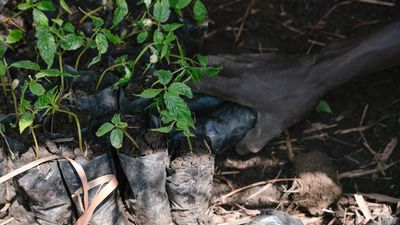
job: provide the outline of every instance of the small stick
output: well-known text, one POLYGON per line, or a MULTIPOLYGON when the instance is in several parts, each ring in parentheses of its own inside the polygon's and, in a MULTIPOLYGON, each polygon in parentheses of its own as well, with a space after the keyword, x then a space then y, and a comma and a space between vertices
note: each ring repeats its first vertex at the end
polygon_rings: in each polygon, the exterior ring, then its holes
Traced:
POLYGON ((246 10, 245 14, 241 23, 240 26, 239 30, 235 38, 234 44, 238 44, 236 43, 238 42, 242 32, 244 28, 245 22, 251 11, 251 10, 256 3, 256 0, 250 0, 250 2, 246 10))

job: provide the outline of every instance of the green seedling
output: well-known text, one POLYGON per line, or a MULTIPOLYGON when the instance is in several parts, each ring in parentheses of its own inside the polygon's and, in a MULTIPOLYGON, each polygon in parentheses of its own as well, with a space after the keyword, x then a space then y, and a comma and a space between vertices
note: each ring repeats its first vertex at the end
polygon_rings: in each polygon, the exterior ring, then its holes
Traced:
POLYGON ((107 122, 101 125, 97 131, 96 134, 97 137, 101 137, 108 133, 110 133, 110 142, 113 147, 117 149, 119 149, 122 147, 123 141, 124 136, 126 136, 132 143, 135 147, 139 149, 139 147, 136 141, 130 136, 126 130, 128 126, 128 124, 127 123, 122 121, 120 117, 120 114, 115 114, 111 120, 111 123, 107 122))

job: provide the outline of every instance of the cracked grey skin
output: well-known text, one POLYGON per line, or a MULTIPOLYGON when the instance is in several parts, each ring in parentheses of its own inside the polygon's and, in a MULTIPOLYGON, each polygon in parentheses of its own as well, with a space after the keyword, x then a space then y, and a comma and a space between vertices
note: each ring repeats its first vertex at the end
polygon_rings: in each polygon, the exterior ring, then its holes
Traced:
POLYGON ((194 92, 210 95, 254 109, 257 113, 257 121, 255 126, 249 130, 236 146, 236 151, 240 154, 254 153, 259 151, 266 145, 268 141, 277 136, 286 128, 298 122, 308 111, 314 107, 325 93, 333 88, 346 82, 359 75, 364 75, 388 68, 399 64, 400 50, 400 22, 398 21, 372 34, 361 39, 332 44, 317 54, 301 56, 297 55, 255 54, 207 56, 211 65, 223 65, 224 68, 219 76, 207 78, 198 83, 192 85, 194 92))

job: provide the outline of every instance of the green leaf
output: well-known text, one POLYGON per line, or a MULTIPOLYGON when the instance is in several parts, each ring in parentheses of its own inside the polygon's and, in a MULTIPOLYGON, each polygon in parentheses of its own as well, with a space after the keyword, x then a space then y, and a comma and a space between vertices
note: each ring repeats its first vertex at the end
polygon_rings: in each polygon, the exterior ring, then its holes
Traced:
POLYGON ((47 16, 41 11, 37 9, 33 9, 33 17, 34 23, 38 26, 44 26, 48 27, 49 24, 47 16))
POLYGON ((51 1, 41 1, 37 3, 36 6, 39 9, 43 11, 55 11, 55 7, 51 1))
POLYGON ((73 33, 75 32, 75 28, 73 24, 70 22, 66 22, 68 23, 65 23, 63 27, 65 31, 70 32, 68 33, 73 33))
POLYGON ((26 113, 22 115, 19 120, 19 128, 21 134, 27 127, 28 127, 33 124, 34 116, 34 115, 30 113, 26 113))
POLYGON ((169 18, 171 10, 170 12, 170 9, 169 0, 158 0, 155 4, 153 10, 153 15, 155 19, 156 20, 161 23, 162 23, 166 22, 169 18))
POLYGON ((123 139, 123 131, 120 129, 114 129, 111 133, 110 138, 111 144, 114 148, 118 149, 122 147, 123 139))
POLYGON ((326 101, 323 100, 322 99, 316 107, 316 111, 322 113, 332 113, 331 107, 329 105, 326 101))
POLYGON ((143 31, 139 33, 137 37, 137 41, 139 44, 145 42, 147 40, 148 36, 148 31, 143 31))
POLYGON ((111 131, 113 128, 114 130, 114 125, 108 122, 107 122, 103 124, 102 124, 97 131, 96 134, 97 137, 100 137, 111 131))
POLYGON ((107 40, 116 45, 119 44, 120 44, 124 43, 122 39, 115 35, 111 33, 111 31, 107 29, 102 29, 103 34, 106 36, 107 40))
POLYGON ((121 88, 121 86, 125 86, 132 78, 132 73, 130 69, 125 66, 124 69, 125 73, 124 77, 123 77, 118 80, 118 84, 121 88))
POLYGON ((101 59, 101 55, 97 55, 99 56, 94 57, 89 64, 88 67, 90 67, 95 64, 99 62, 101 59))
POLYGON ((194 124, 189 108, 184 100, 180 97, 179 96, 172 93, 166 92, 164 95, 164 101, 165 105, 169 112, 170 116, 172 116, 177 122, 181 122, 187 124, 185 125, 190 126, 194 127, 194 124))
POLYGON ((0 62, 0 77, 7 75, 6 74, 7 69, 3 61, 1 59, 0 62))
POLYGON ((164 90, 162 89, 153 89, 152 88, 144 90, 141 94, 137 95, 135 96, 137 96, 148 99, 154 98, 158 95, 164 90))
POLYGON ((113 26, 115 26, 121 22, 128 13, 128 6, 125 0, 116 0, 117 7, 114 13, 113 24, 113 26))
POLYGON ((170 133, 172 131, 173 127, 174 124, 172 122, 170 126, 167 126, 153 129, 150 130, 152 131, 164 133, 170 133))
POLYGON ((40 83, 38 83, 34 80, 32 80, 29 84, 29 88, 32 93, 38 96, 40 96, 44 94, 46 90, 44 88, 40 83))
POLYGON ((172 72, 167 70, 159 70, 153 73, 154 76, 158 77, 159 80, 161 84, 166 85, 170 82, 173 76, 172 72))
POLYGON ((84 40, 83 37, 73 34, 66 34, 62 39, 62 43, 61 47, 66 50, 75 50, 79 48, 83 45, 84 40))
POLYGON ((16 43, 17 42, 21 40, 23 36, 23 31, 18 29, 14 29, 12 30, 11 30, 6 39, 6 42, 10 44, 16 43))
POLYGON ((57 77, 61 76, 61 71, 60 71, 56 69, 46 69, 41 71, 35 75, 35 78, 38 79, 45 77, 57 77))
POLYGON ((52 66, 56 52, 57 48, 54 37, 53 36, 50 32, 48 32, 46 27, 40 26, 36 28, 36 33, 35 35, 37 39, 37 47, 39 51, 41 58, 45 61, 49 68, 52 66))
POLYGON ((116 127, 123 130, 124 129, 128 127, 128 124, 125 122, 119 122, 115 124, 115 128, 116 127))
POLYGON ((26 3, 21 3, 17 5, 18 10, 24 11, 33 7, 33 4, 28 2, 26 3))
POLYGON ((93 23, 95 26, 95 28, 100 28, 104 23, 103 19, 100 18, 95 16, 92 16, 91 18, 93 22, 93 23))
POLYGON ((178 0, 176 6, 175 4, 175 8, 179 9, 183 9, 188 6, 191 2, 193 0, 178 0))
POLYGON ((162 43, 164 38, 162 32, 158 29, 156 29, 153 34, 153 42, 156 43, 162 43))
POLYGON ((13 67, 23 69, 36 70, 40 70, 40 66, 39 65, 28 60, 21 60, 23 61, 18 61, 10 65, 10 67, 13 67))
POLYGON ((117 123, 121 122, 120 114, 119 113, 115 113, 117 114, 114 114, 113 119, 112 117, 111 121, 113 124, 117 124, 117 123))
POLYGON ((171 23, 173 24, 168 24, 162 25, 162 28, 167 32, 175 31, 176 30, 182 27, 183 25, 184 24, 176 23, 171 23))
POLYGON ((59 3, 62 9, 63 9, 70 14, 72 14, 72 10, 71 12, 70 8, 64 0, 59 0, 59 3))
POLYGON ((178 82, 174 82, 168 87, 168 91, 173 94, 176 95, 183 95, 189 98, 192 98, 193 96, 192 92, 190 87, 183 83, 178 82))
POLYGON ((205 57, 201 55, 197 55, 197 58, 200 64, 204 67, 206 67, 208 64, 208 59, 205 57))
POLYGON ((98 33, 95 38, 96 46, 99 52, 99 54, 103 54, 107 52, 108 46, 108 42, 106 36, 102 33, 98 33))
POLYGON ((64 21, 62 19, 58 18, 54 19, 50 19, 59 26, 61 27, 62 26, 64 21))
POLYGON ((193 7, 193 11, 195 20, 199 23, 203 23, 205 20, 207 14, 207 10, 204 4, 201 0, 196 0, 193 7))

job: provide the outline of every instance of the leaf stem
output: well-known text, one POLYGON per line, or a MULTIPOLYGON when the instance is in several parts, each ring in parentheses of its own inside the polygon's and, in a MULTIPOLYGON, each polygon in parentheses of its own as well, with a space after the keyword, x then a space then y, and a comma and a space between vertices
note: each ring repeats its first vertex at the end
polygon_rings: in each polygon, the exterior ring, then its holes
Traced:
POLYGON ((129 132, 126 132, 125 130, 123 131, 124 133, 127 137, 133 144, 137 149, 139 149, 139 145, 137 143, 128 133, 129 132))
POLYGON ((86 16, 83 16, 79 22, 81 25, 86 19, 87 18, 99 11, 104 7, 113 2, 111 1, 113 0, 108 0, 108 1, 100 6, 89 12, 87 12, 87 13, 82 10, 80 11, 83 11, 85 15, 86 16))
POLYGON ((38 155, 39 147, 36 135, 34 129, 32 125, 30 125, 29 128, 32 135, 33 140, 35 145, 35 151, 36 159, 38 159, 38 155))
POLYGON ((189 146, 190 152, 193 152, 193 147, 191 142, 190 137, 187 136, 186 138, 189 146))
POLYGON ((80 124, 79 119, 76 114, 70 111, 60 109, 56 109, 56 111, 67 114, 73 117, 75 120, 77 128, 78 135, 79 145, 80 150, 83 152, 83 143, 81 131, 81 127, 80 124))
POLYGON ((96 85, 96 89, 97 91, 99 87, 103 79, 103 78, 107 72, 121 66, 123 66, 127 63, 118 63, 120 64, 116 64, 112 66, 111 66, 104 70, 99 78, 99 79, 96 85))

